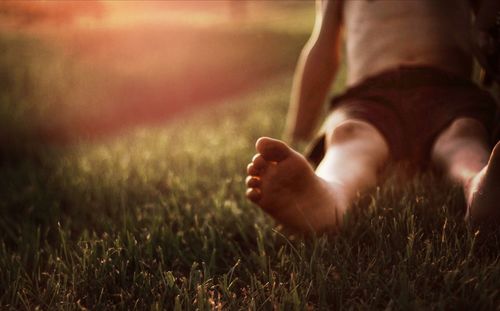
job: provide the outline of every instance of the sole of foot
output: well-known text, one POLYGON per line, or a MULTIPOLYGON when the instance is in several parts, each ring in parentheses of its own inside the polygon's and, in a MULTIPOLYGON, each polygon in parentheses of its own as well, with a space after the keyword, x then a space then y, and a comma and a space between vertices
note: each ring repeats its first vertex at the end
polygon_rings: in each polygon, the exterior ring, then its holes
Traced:
POLYGON ((257 154, 253 158, 247 169, 248 176, 246 180, 248 198, 286 227, 295 231, 306 232, 318 232, 338 229, 341 224, 346 208, 341 202, 341 190, 339 186, 328 182, 317 176, 305 158, 282 141, 264 137, 257 140, 256 145, 257 154))

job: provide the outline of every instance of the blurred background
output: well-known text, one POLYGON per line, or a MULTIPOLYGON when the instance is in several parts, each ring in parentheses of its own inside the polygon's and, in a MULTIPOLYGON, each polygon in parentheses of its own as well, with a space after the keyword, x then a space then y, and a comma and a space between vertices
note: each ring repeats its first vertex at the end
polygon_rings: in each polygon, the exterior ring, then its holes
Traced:
POLYGON ((276 76, 287 73, 291 76, 301 48, 310 34, 314 18, 314 1, 107 1, 91 0, 87 1, 0 1, 0 145, 4 148, 33 143, 64 143, 112 136, 130 128, 168 123, 173 118, 180 118, 215 105, 223 100, 237 97, 261 87, 276 76))

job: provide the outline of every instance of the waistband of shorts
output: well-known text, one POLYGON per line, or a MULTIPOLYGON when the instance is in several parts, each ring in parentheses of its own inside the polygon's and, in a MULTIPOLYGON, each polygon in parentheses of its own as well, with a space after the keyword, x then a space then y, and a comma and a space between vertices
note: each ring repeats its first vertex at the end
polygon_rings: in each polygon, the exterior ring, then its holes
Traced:
POLYGON ((395 90, 400 91, 411 90, 422 87, 451 88, 465 88, 480 89, 477 85, 469 79, 453 73, 431 66, 402 66, 381 72, 373 76, 369 77, 354 85, 349 87, 345 92, 333 98, 332 102, 336 102, 341 99, 354 95, 364 93, 364 91, 379 90, 395 90))

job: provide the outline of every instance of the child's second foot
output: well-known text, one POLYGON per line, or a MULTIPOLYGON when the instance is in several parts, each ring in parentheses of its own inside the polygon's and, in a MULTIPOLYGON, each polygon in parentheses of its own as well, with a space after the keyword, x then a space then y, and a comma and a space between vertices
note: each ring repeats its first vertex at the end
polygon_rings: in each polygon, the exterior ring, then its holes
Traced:
POLYGON ((286 226, 295 230, 304 231, 320 231, 328 229, 336 229, 341 223, 346 207, 339 192, 339 186, 327 182, 316 175, 305 158, 281 141, 268 138, 260 138, 256 144, 257 153, 248 167, 247 188, 247 197, 253 202, 286 226))
POLYGON ((478 173, 472 181, 467 195, 468 199, 468 208, 466 216, 466 220, 470 221, 473 226, 488 224, 500 225, 500 143, 497 143, 491 155, 487 165, 482 171, 478 173))

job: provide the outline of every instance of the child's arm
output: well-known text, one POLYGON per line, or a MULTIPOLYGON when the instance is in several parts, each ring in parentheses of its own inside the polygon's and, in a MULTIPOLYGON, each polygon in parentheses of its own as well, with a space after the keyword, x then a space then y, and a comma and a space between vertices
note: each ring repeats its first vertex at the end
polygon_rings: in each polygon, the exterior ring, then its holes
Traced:
POLYGON ((472 2, 475 15, 473 50, 477 59, 485 71, 486 85, 490 84, 494 81, 487 81, 493 79, 500 84, 500 1, 496 0, 477 0, 472 2))
POLYGON ((302 51, 297 66, 292 87, 292 91, 285 132, 286 138, 292 142, 299 142, 310 138, 313 131, 316 127, 319 117, 323 111, 323 107, 325 100, 339 64, 340 36, 342 12, 342 1, 325 1, 317 0, 317 6, 316 19, 312 35, 302 51))

